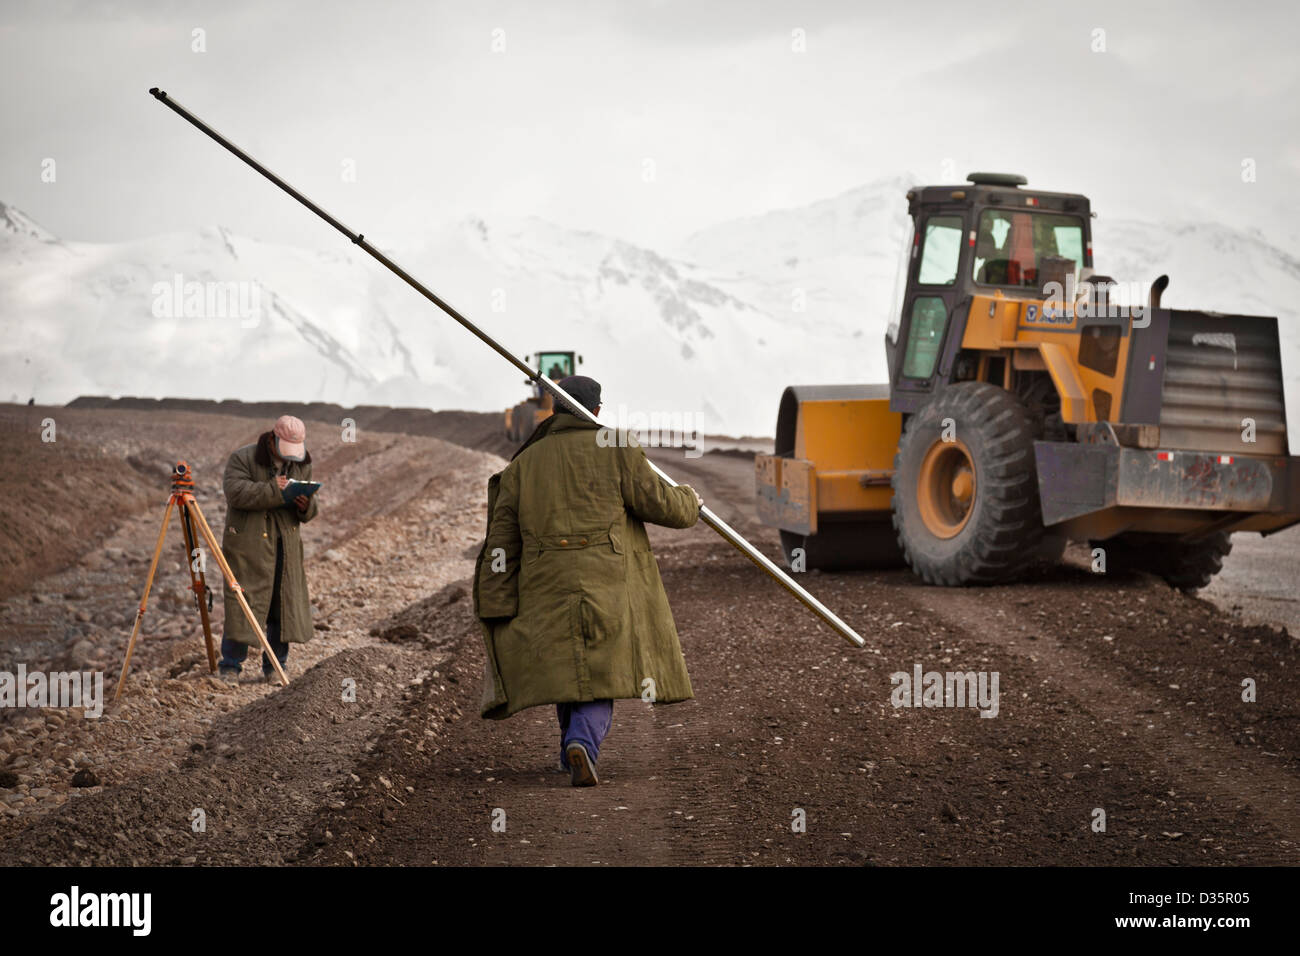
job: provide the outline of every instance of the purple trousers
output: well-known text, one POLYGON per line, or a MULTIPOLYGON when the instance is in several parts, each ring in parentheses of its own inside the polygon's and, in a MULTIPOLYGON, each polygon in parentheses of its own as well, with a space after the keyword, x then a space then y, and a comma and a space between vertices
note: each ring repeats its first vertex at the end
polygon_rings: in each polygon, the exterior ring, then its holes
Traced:
POLYGON ((613 699, 573 703, 561 703, 556 705, 562 738, 561 749, 561 763, 567 771, 568 765, 564 750, 572 743, 583 744, 593 764, 597 761, 600 747, 611 728, 612 722, 613 699))

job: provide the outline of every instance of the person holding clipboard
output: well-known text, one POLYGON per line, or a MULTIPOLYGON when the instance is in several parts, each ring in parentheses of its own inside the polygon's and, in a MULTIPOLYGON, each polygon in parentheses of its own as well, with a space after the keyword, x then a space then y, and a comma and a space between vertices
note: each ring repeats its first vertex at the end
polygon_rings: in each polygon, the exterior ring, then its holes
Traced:
MULTIPOLYGON (((221 548, 257 619, 265 622, 264 631, 282 668, 287 659, 290 644, 310 641, 314 635, 299 525, 316 517, 318 509, 316 494, 321 484, 312 480, 311 456, 305 446, 305 424, 295 416, 283 415, 255 443, 239 448, 229 456, 222 481, 228 508, 221 548)), ((233 593, 225 587, 225 615, 219 672, 223 679, 237 683, 249 647, 261 645, 241 611, 233 593)), ((275 680, 273 664, 262 655, 263 679, 275 680)))

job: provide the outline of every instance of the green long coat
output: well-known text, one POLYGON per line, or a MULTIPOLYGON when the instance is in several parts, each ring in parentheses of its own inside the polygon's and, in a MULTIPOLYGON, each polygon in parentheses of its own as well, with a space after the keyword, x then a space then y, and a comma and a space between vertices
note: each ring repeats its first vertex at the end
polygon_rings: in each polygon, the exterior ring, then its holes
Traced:
MULTIPOLYGON (((270 453, 270 432, 266 432, 254 443, 231 453, 224 472, 223 487, 228 507, 221 548, 260 626, 264 628, 273 591, 277 540, 282 540, 284 553, 280 595, 280 640, 303 644, 314 636, 299 524, 317 516, 317 496, 313 495, 306 513, 300 515, 295 504, 285 504, 274 478, 278 472, 270 453)), ((225 610, 224 637, 259 648, 260 642, 229 587, 223 584, 225 610)), ((304 463, 288 462, 288 478, 311 480, 312 468, 309 452, 304 463)))
POLYGON ((693 695, 672 615, 643 521, 683 529, 698 520, 696 496, 688 486, 671 487, 652 471, 642 449, 626 434, 620 448, 616 433, 564 412, 546 420, 506 469, 489 480, 489 523, 474 578, 474 606, 485 636, 487 659, 481 716, 498 720, 535 705, 603 699, 650 697, 661 704, 690 699, 693 695))

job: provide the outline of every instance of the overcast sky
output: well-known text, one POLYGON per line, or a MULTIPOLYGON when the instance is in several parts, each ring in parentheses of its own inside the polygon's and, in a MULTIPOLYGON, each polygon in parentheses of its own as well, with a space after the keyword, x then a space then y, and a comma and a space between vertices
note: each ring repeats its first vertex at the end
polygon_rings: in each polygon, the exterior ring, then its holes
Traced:
POLYGON ((1294 50, 1300 16, 1294 3, 810 2, 667 0, 663 2, 412 2, 305 0, 290 2, 96 2, 0 0, 0 195, 67 239, 115 240, 218 223, 259 238, 324 248, 335 243, 328 230, 146 95, 150 85, 162 88, 358 230, 392 241, 416 234, 428 223, 474 214, 488 217, 535 215, 661 247, 716 221, 821 199, 879 177, 908 173, 934 183, 978 169, 1022 172, 1039 187, 1088 193, 1101 216, 1219 220, 1275 236, 1300 237, 1290 218, 1300 206, 1300 59, 1294 50), (41 182, 46 159, 56 161, 56 182, 41 182), (1242 161, 1255 162, 1256 182, 1242 182, 1242 161), (343 182, 344 162, 355 161, 356 182, 343 182), (196 28, 207 50, 194 52, 196 28))

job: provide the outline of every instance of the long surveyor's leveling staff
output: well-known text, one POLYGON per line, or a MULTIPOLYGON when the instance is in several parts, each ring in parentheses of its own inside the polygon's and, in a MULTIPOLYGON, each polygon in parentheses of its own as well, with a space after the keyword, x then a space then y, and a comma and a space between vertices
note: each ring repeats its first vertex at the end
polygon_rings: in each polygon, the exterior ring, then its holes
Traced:
MULTIPOLYGON (((365 240, 362 234, 354 232, 173 100, 162 90, 153 87, 149 92, 159 101, 312 211, 504 358, 531 381, 550 392, 578 414, 598 424, 598 420, 545 375, 530 367, 365 240)), ((812 610, 852 644, 861 648, 866 643, 854 630, 707 507, 701 507, 700 517, 727 541, 812 610)), ((651 469, 674 488, 678 483, 650 461, 651 469)))

